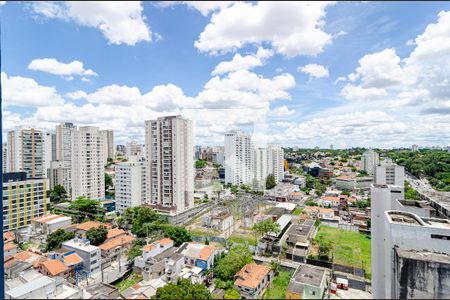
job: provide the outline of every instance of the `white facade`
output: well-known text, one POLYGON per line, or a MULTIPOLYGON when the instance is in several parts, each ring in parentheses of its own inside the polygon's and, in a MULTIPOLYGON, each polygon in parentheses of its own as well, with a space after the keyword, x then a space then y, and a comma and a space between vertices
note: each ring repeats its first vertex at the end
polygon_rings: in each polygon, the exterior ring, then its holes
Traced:
MULTIPOLYGON (((62 162, 61 168, 65 170, 60 176, 65 176, 61 179, 57 179, 61 181, 69 196, 71 195, 72 185, 72 172, 71 168, 72 164, 72 145, 74 132, 76 129, 73 123, 69 123, 65 122, 60 124, 56 126, 56 161, 62 162)), ((52 166, 56 168, 58 166, 54 163, 52 166)), ((54 174, 50 174, 51 177, 54 174)))
POLYGON ((8 133, 7 148, 8 146, 7 156, 8 160, 7 167, 7 172, 18 172, 22 171, 26 172, 28 178, 42 178, 46 175, 45 166, 45 139, 43 131, 32 128, 28 129, 23 129, 11 131, 8 133))
POLYGON ((63 161, 51 161, 50 166, 48 170, 49 188, 51 191, 57 185, 63 185, 66 190, 66 191, 70 197, 70 185, 71 171, 69 167, 66 167, 63 161))
POLYGON ((235 130, 225 133, 224 151, 225 159, 225 183, 229 183, 237 185, 244 184, 250 184, 254 176, 253 171, 254 162, 253 161, 253 150, 251 136, 238 130, 235 130))
POLYGON ((105 186, 104 177, 105 173, 104 168, 104 153, 103 149, 104 145, 104 136, 100 131, 98 127, 90 126, 83 126, 73 132, 72 147, 72 199, 75 199, 80 196, 85 196, 92 199, 103 199, 105 196, 105 186))
POLYGON ((106 155, 107 158, 114 158, 116 150, 114 138, 114 131, 112 130, 104 130, 106 137, 107 148, 106 155))
POLYGON ((284 176, 284 151, 279 145, 275 144, 269 144, 268 147, 267 151, 268 165, 268 172, 269 174, 273 174, 275 178, 275 181, 277 184, 283 180, 284 176))
POLYGON ((413 144, 411 147, 411 150, 415 152, 416 151, 418 151, 419 146, 417 144, 413 144))
POLYGON ((264 190, 265 186, 265 182, 268 175, 268 162, 267 149, 265 148, 258 148, 254 150, 254 177, 257 181, 259 186, 263 188, 264 190))
POLYGON ((62 243, 62 248, 75 251, 83 260, 83 269, 91 275, 101 271, 101 252, 100 248, 96 246, 90 245, 88 240, 80 239, 75 238, 75 239, 70 240, 62 243))
POLYGON ((180 116, 168 116, 145 122, 146 129, 145 138, 145 144, 147 163, 147 198, 150 205, 160 209, 181 212, 194 206, 193 192, 194 188, 194 181, 193 140, 194 138, 192 121, 185 119, 180 116))
POLYGON ((375 171, 375 167, 379 164, 379 154, 373 150, 369 150, 365 152, 364 152, 361 158, 361 166, 363 170, 367 172, 370 176, 373 176, 375 171))
POLYGON ((144 157, 145 154, 144 153, 143 145, 140 144, 136 141, 129 141, 126 146, 126 156, 128 157, 135 156, 140 157, 144 157))
POLYGON ((8 151, 7 142, 6 142, 2 144, 2 171, 3 173, 7 173, 8 171, 7 167, 8 161, 8 151))
POLYGON ((146 171, 146 165, 145 161, 138 161, 135 159, 131 158, 129 162, 118 163, 115 168, 116 180, 115 191, 116 209, 119 213, 123 213, 127 208, 139 206, 144 204, 147 196, 146 186, 147 182, 146 171))
POLYGON ((389 164, 382 164, 378 166, 376 166, 375 177, 375 183, 378 184, 389 185, 393 185, 404 186, 404 167, 391 163, 387 163, 389 164))
POLYGON ((48 172, 49 170, 51 161, 53 160, 53 156, 54 152, 53 150, 54 142, 54 137, 55 135, 51 132, 45 132, 44 137, 44 175, 47 179, 49 176, 48 172))
POLYGON ((48 202, 47 193, 47 179, 28 179, 26 180, 3 182, 3 230, 6 231, 13 230, 24 227, 31 223, 31 220, 36 217, 41 216, 46 213, 46 206, 48 202))

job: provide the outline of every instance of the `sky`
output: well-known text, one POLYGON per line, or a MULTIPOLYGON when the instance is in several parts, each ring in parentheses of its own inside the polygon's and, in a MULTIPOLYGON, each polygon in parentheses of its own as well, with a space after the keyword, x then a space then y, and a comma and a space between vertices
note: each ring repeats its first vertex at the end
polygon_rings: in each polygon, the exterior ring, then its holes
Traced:
POLYGON ((181 115, 194 121, 195 144, 222 145, 226 130, 240 129, 252 134, 255 144, 261 146, 271 142, 286 146, 334 148, 363 147, 392 148, 417 144, 421 146, 450 146, 450 4, 446 2, 224 2, 18 2, 0 1, 2 70, 3 132, 24 127, 31 127, 52 131, 59 122, 71 122, 79 126, 93 125, 114 130, 117 144, 124 144, 131 139, 144 143, 144 122, 164 115, 181 115))

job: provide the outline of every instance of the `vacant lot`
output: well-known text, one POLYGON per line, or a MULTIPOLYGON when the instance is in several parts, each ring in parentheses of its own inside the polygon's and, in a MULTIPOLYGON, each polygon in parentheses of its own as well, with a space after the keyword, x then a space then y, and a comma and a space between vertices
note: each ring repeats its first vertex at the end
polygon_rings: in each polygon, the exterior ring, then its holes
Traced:
POLYGON ((285 293, 288 286, 291 278, 294 271, 293 269, 285 269, 281 268, 279 274, 274 278, 272 282, 263 295, 263 299, 285 299, 285 293))
POLYGON ((321 225, 314 240, 316 242, 320 235, 325 240, 331 241, 333 245, 334 259, 334 263, 361 268, 365 269, 366 277, 371 278, 371 243, 370 236, 356 232, 348 231, 321 225))

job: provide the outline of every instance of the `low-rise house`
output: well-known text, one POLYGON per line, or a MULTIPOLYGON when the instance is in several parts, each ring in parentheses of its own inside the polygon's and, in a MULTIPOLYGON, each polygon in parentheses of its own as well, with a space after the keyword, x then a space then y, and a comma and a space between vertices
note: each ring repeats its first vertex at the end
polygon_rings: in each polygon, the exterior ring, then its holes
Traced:
POLYGON ((325 207, 335 208, 339 207, 340 203, 340 198, 335 196, 324 196, 319 203, 325 207))
POLYGON ((166 259, 165 268, 165 273, 164 277, 165 281, 169 282, 170 283, 176 283, 178 276, 182 271, 185 266, 185 257, 180 253, 174 253, 173 255, 166 259))
POLYGON ((100 271, 101 261, 102 260, 101 255, 101 251, 99 247, 91 245, 90 244, 89 240, 85 239, 80 239, 77 238, 67 241, 62 244, 62 248, 69 250, 72 250, 80 256, 83 260, 83 270, 90 274, 96 273, 100 271))
POLYGON ((265 190, 264 194, 266 198, 272 200, 280 202, 286 202, 290 200, 290 197, 291 193, 295 191, 295 186, 290 183, 287 183, 281 182, 278 184, 273 189, 267 190, 265 190))
POLYGON ((256 250, 259 255, 269 253, 273 256, 277 256, 281 251, 280 239, 292 223, 292 215, 284 214, 276 221, 279 225, 280 230, 278 233, 270 232, 261 238, 258 242, 257 248, 256 250))
POLYGON ((17 278, 5 281, 5 299, 82 299, 83 295, 82 290, 58 276, 53 278, 43 275, 33 269, 22 272, 17 278))
POLYGON ((174 241, 169 238, 163 238, 152 243, 144 246, 142 249, 142 255, 139 256, 135 258, 135 266, 138 268, 143 269, 145 265, 145 264, 149 259, 153 258, 171 248, 174 246, 174 241))
POLYGON ((34 231, 37 235, 43 235, 45 236, 57 230, 57 229, 64 228, 71 225, 71 218, 63 215, 47 214, 37 218, 32 219, 32 227, 34 231))
POLYGON ((274 274, 270 267, 263 265, 259 265, 255 263, 251 263, 246 265, 236 274, 234 278, 235 280, 234 285, 239 292, 242 298, 249 299, 256 299, 260 298, 264 291, 273 279, 274 274))
POLYGON ((185 264, 189 266, 196 266, 202 268, 204 271, 213 267, 215 258, 219 256, 224 249, 214 246, 197 243, 188 243, 186 247, 182 252, 185 257, 185 264))
POLYGON ((202 268, 198 267, 184 267, 178 275, 179 278, 188 279, 194 284, 202 284, 205 282, 206 278, 202 268))
POLYGON ((4 257, 11 256, 15 255, 18 251, 18 247, 15 243, 11 242, 4 244, 4 257))
POLYGON ((14 232, 8 231, 3 233, 3 239, 4 243, 13 242, 17 239, 16 238, 14 232))
POLYGON ((96 221, 89 221, 79 224, 75 224, 66 228, 67 231, 75 232, 77 234, 83 237, 85 237, 88 230, 92 228, 99 228, 100 226, 104 226, 105 228, 110 229, 111 225, 109 224, 96 221))
POLYGON ((234 230, 234 219, 232 215, 230 213, 226 212, 218 211, 220 212, 216 212, 211 215, 207 215, 203 217, 203 225, 207 227, 212 228, 220 232, 225 234, 225 238, 227 238, 231 235, 234 230))
POLYGON ((99 246, 101 253, 102 258, 114 260, 120 255, 126 255, 132 247, 132 243, 136 238, 130 235, 122 235, 109 240, 105 242, 99 246))
POLYGON ((107 239, 104 241, 108 241, 114 238, 126 235, 127 233, 126 231, 118 228, 108 229, 107 239))
POLYGON ((68 268, 69 272, 69 276, 75 276, 77 272, 80 272, 83 268, 83 259, 76 252, 72 250, 60 249, 59 251, 51 254, 50 257, 52 259, 56 259, 60 261, 68 268))
POLYGON ((287 233, 287 237, 286 241, 288 248, 286 251, 286 258, 293 260, 297 262, 306 263, 308 255, 311 242, 315 228, 313 219, 307 219, 301 224, 295 224, 290 227, 287 233))
POLYGON ((57 276, 61 277, 66 278, 69 276, 69 268, 62 263, 61 261, 55 259, 51 259, 40 263, 38 270, 41 273, 46 276, 53 277, 57 276))
POLYGON ((135 284, 121 293, 121 296, 126 299, 149 299, 156 294, 156 290, 159 288, 164 287, 167 283, 160 278, 155 278, 157 279, 153 279, 146 281, 142 281, 138 283, 135 284))
POLYGON ((84 291, 84 294, 83 299, 118 299, 120 298, 120 294, 117 287, 114 286, 109 284, 103 283, 98 283, 96 284, 92 284, 86 287, 84 291))
POLYGON ((13 279, 19 276, 19 274, 26 270, 30 269, 32 268, 32 264, 28 262, 19 260, 10 256, 11 257, 5 258, 4 265, 4 269, 5 279, 13 279))
POLYGON ((325 291, 327 287, 326 271, 320 268, 305 264, 300 266, 299 266, 293 275, 286 291, 286 299, 322 299, 325 291))

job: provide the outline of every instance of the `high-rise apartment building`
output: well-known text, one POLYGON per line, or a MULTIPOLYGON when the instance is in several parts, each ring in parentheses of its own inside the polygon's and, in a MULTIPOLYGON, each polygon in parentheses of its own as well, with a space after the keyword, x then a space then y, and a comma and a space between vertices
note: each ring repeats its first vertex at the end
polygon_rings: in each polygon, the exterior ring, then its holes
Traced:
POLYGON ((250 184, 254 177, 253 160, 253 148, 251 136, 238 130, 233 130, 225 133, 224 150, 225 160, 224 158, 225 170, 225 183, 229 183, 237 185, 244 184, 250 184))
POLYGON ((8 146, 7 142, 4 142, 2 145, 2 173, 7 173, 8 171, 7 164, 8 166, 8 146))
POLYGON ((104 166, 104 136, 101 132, 98 127, 92 126, 83 126, 73 131, 72 146, 71 178, 72 184, 72 199, 75 199, 80 196, 85 196, 92 199, 102 199, 105 197, 104 166))
POLYGON ((375 183, 385 185, 393 185, 404 186, 404 167, 395 164, 391 162, 382 163, 376 167, 375 172, 375 183))
POLYGON ((192 121, 178 116, 168 116, 145 122, 145 144, 147 164, 147 199, 150 205, 158 209, 169 210, 173 212, 181 212, 194 206, 193 197, 194 183, 193 140, 194 138, 192 121))
POLYGON ((268 174, 273 174, 275 178, 275 181, 277 184, 283 180, 284 176, 284 151, 279 145, 275 144, 269 144, 267 149, 268 167, 268 174))
POLYGON ((130 157, 128 162, 122 162, 117 164, 115 168, 115 179, 116 177, 115 189, 116 211, 123 213, 127 208, 139 206, 146 203, 147 191, 146 189, 147 185, 146 163, 144 159, 138 161, 136 157, 130 157))
POLYGON ((114 139, 114 131, 112 130, 103 130, 106 132, 107 146, 107 158, 115 158, 115 151, 116 151, 114 139))
POLYGON ((12 173, 4 173, 3 176, 3 231, 14 230, 29 225, 34 217, 43 216, 46 212, 48 200, 47 197, 47 179, 27 179, 27 175, 26 172, 16 172, 12 173))
POLYGON ((46 175, 45 166, 45 141, 44 131, 32 128, 27 129, 23 129, 11 131, 8 133, 7 144, 8 142, 7 156, 8 160, 7 167, 7 172, 19 172, 23 171, 27 173, 27 178, 42 178, 46 175))
POLYGON ((375 171, 375 167, 379 164, 379 154, 373 150, 369 150, 365 152, 364 152, 361 158, 361 168, 369 174, 367 175, 373 176, 375 171))
MULTIPOLYGON (((61 169, 55 172, 65 177, 56 179, 54 176, 52 177, 51 184, 57 181, 62 183, 66 190, 69 196, 71 195, 72 185, 72 172, 71 168, 72 164, 72 145, 74 133, 77 130, 73 123, 65 122, 56 126, 56 136, 55 141, 56 147, 56 155, 55 160, 60 162, 63 164, 54 164, 50 167, 61 169)), ((49 174, 51 176, 57 174, 49 174)))
POLYGON ((137 141, 131 140, 133 141, 129 141, 126 146, 126 153, 127 157, 131 157, 133 156, 140 157, 144 157, 145 154, 144 153, 143 145, 138 143, 137 141))
POLYGON ((373 184, 371 188, 372 205, 371 212, 371 228, 372 282, 373 296, 378 299, 387 298, 402 299, 445 298, 450 292, 449 280, 450 276, 450 249, 449 245, 450 229, 450 221, 446 219, 429 218, 430 210, 414 201, 405 201, 403 195, 403 187, 397 186, 373 184))
POLYGON ((53 154, 54 155, 55 153, 54 148, 55 144, 54 140, 55 138, 55 134, 51 132, 45 132, 44 135, 44 155, 45 153, 44 160, 44 175, 47 179, 49 177, 48 170, 49 170, 51 161, 54 160, 53 154))
POLYGON ((258 183, 259 188, 264 188, 266 179, 269 173, 268 172, 268 156, 267 149, 265 148, 258 148, 254 150, 254 178, 258 183))
POLYGON ((65 165, 63 161, 51 161, 47 173, 48 174, 49 188, 51 191, 57 185, 63 185, 66 190, 70 198, 71 183, 69 181, 71 177, 71 169, 65 165))

